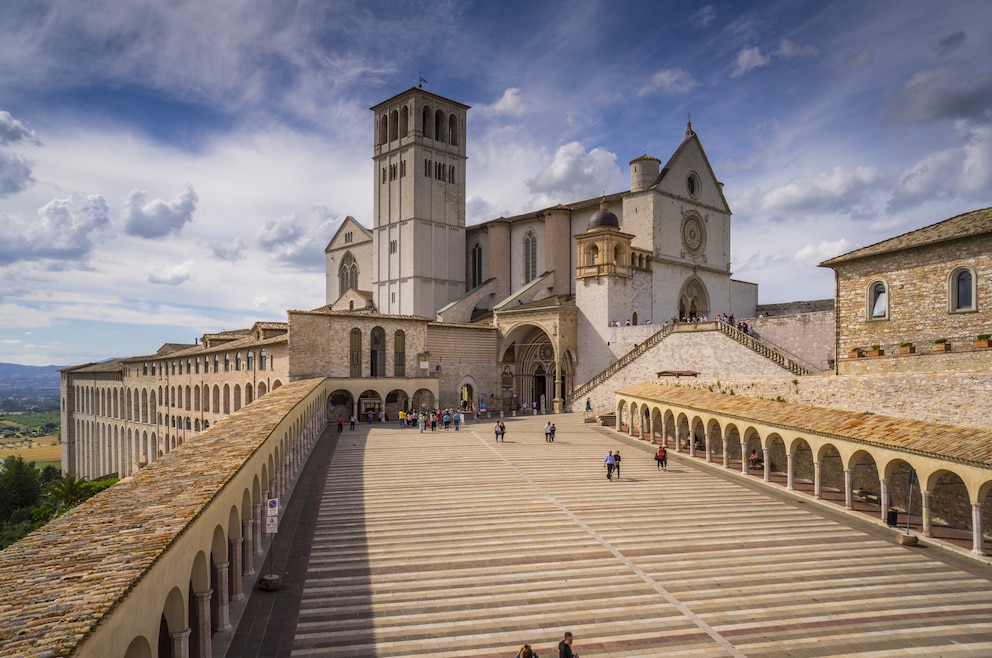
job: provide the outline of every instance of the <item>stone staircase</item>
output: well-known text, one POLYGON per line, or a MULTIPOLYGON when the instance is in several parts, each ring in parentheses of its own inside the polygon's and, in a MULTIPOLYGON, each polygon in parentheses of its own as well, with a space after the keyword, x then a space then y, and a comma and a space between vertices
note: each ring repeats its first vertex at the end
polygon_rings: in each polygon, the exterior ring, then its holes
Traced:
POLYGON ((635 361, 673 333, 680 331, 683 326, 686 330, 699 331, 712 330, 719 331, 740 344, 794 374, 802 376, 813 374, 811 370, 794 360, 789 358, 735 327, 725 322, 715 321, 716 322, 686 324, 668 323, 637 347, 630 351, 575 390, 566 399, 565 409, 571 409, 576 402, 584 398, 593 390, 635 361))

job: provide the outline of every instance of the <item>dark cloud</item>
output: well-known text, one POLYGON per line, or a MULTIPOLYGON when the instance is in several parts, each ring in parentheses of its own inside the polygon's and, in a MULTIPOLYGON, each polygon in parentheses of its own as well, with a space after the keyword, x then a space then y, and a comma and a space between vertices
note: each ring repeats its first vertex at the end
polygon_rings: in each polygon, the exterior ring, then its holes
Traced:
POLYGON ((938 55, 945 55, 959 49, 965 45, 967 39, 965 31, 959 31, 944 37, 937 42, 932 48, 938 55))
POLYGON ((29 142, 35 144, 40 144, 34 131, 29 129, 16 119, 8 112, 0 110, 0 145, 10 144, 20 142, 29 142))
POLYGON ((32 172, 32 163, 27 159, 16 154, 0 151, 0 198, 5 198, 29 188, 36 182, 32 172))
POLYGON ((992 77, 977 73, 972 65, 957 63, 948 63, 916 74, 897 92, 889 98, 889 114, 895 122, 906 124, 924 123, 946 119, 971 119, 984 122, 992 119, 992 77))
POLYGON ((85 259, 93 248, 93 235, 110 224, 109 209, 102 195, 84 196, 80 194, 73 194, 63 199, 54 199, 37 211, 38 219, 33 221, 10 215, 3 214, 0 219, 4 227, 4 239, 0 241, 0 266, 16 262, 53 259, 60 263, 85 259))
POLYGON ((165 201, 158 199, 146 203, 146 193, 142 190, 133 190, 128 196, 121 214, 125 233, 131 235, 148 239, 159 238, 171 234, 178 234, 186 223, 192 222, 198 202, 198 198, 192 187, 188 187, 171 201, 165 201))

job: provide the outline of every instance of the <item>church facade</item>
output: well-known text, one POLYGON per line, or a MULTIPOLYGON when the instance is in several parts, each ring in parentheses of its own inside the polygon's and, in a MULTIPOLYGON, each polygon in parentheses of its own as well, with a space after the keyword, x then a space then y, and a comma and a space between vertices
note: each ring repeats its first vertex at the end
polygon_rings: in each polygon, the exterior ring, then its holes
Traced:
POLYGON ((667 162, 645 154, 630 162, 630 189, 466 226, 467 106, 415 87, 373 106, 374 220, 370 229, 348 216, 326 246, 326 304, 317 309, 288 311, 287 323, 258 323, 254 328, 208 335, 193 345, 167 345, 154 354, 70 368, 62 376, 63 468, 87 477, 130 473, 288 380, 329 377, 337 388, 328 402, 330 418, 396 417, 400 410, 458 407, 468 410, 563 410, 569 393, 642 342, 671 318, 705 318, 723 313, 750 318, 757 304, 757 286, 730 277, 731 210, 691 123, 667 162))

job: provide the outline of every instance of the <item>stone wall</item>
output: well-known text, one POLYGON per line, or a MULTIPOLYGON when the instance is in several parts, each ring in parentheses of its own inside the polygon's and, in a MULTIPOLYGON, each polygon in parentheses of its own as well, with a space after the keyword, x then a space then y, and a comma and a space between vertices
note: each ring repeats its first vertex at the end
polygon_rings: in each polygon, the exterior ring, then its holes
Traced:
MULTIPOLYGON (((788 315, 763 315, 745 320, 754 332, 755 337, 785 356, 792 358, 811 369, 820 370, 831 369, 831 362, 834 358, 835 334, 835 317, 832 309, 788 315)), ((813 304, 811 301, 803 304, 813 304)))
POLYGON ((753 397, 832 408, 947 424, 992 429, 992 417, 987 413, 986 402, 992 395, 992 371, 918 373, 890 373, 856 376, 836 376, 828 373, 814 376, 751 377, 727 376, 678 380, 684 386, 753 397))

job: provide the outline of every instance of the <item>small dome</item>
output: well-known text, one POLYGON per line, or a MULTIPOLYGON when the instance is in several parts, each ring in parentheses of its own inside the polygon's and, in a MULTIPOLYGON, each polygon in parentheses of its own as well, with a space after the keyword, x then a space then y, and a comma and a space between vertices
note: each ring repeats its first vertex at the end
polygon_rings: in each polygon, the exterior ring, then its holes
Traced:
POLYGON ((615 214, 608 210, 604 199, 600 206, 600 210, 595 213, 591 218, 588 225, 589 230, 601 227, 620 228, 619 220, 615 214))

